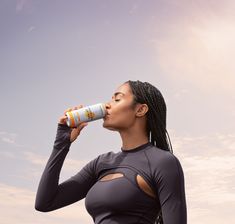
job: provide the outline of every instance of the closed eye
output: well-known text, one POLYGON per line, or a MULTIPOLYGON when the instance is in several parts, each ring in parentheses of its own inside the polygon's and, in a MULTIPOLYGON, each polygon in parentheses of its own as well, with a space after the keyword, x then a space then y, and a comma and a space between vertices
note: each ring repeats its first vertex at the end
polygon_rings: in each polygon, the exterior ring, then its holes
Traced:
POLYGON ((114 99, 114 97, 112 97, 112 100, 116 101, 120 101, 120 99, 114 99))

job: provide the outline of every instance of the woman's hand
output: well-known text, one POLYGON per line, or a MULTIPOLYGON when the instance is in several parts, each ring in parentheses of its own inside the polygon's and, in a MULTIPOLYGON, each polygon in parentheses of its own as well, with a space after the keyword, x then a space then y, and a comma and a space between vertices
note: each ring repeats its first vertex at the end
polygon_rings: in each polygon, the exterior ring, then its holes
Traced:
MULTIPOLYGON (((83 122, 81 123, 80 123, 78 127, 74 127, 70 128, 72 129, 70 136, 70 142, 71 142, 75 141, 80 134, 81 130, 86 126, 88 125, 88 122, 83 122)), ((79 106, 72 108, 67 109, 64 113, 64 116, 60 117, 59 122, 61 124, 67 125, 66 120, 67 119, 66 112, 69 112, 70 111, 79 109, 83 107, 84 106, 80 105, 79 106)))

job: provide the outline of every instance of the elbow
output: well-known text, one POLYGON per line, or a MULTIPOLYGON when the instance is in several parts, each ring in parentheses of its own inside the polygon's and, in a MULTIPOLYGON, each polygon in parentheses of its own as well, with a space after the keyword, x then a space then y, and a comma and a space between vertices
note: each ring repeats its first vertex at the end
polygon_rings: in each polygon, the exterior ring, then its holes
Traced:
POLYGON ((47 212, 51 211, 42 206, 37 206, 39 205, 36 206, 35 204, 35 210, 41 212, 47 212))
POLYGON ((37 204, 36 202, 34 207, 36 211, 44 212, 48 212, 52 210, 50 209, 46 206, 42 204, 38 203, 37 204))
POLYGON ((36 211, 43 212, 49 212, 55 210, 55 205, 54 205, 52 200, 48 200, 46 197, 46 196, 37 195, 35 199, 34 208, 36 211))

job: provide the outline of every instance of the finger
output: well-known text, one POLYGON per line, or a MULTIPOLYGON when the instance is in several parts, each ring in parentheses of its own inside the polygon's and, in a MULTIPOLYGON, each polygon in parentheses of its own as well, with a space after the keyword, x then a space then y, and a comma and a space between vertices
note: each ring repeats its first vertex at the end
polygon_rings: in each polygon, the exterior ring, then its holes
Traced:
POLYGON ((80 134, 81 130, 86 126, 88 125, 88 122, 84 122, 82 123, 77 127, 72 129, 72 131, 70 137, 70 141, 72 142, 77 139, 77 138, 80 134))
POLYGON ((80 105, 76 106, 77 109, 79 109, 83 107, 83 105, 80 105))
POLYGON ((87 123, 89 122, 86 122, 82 123, 79 127, 80 131, 89 124, 87 123))
POLYGON ((79 109, 83 107, 83 105, 80 105, 76 106, 72 108, 68 108, 64 113, 74 110, 75 110, 79 109))
POLYGON ((65 124, 66 122, 67 117, 66 116, 62 116, 59 120, 59 123, 65 124))
POLYGON ((78 137, 79 133, 80 132, 76 129, 78 128, 74 128, 73 130, 72 128, 72 131, 70 135, 70 141, 72 142, 78 137))
POLYGON ((69 108, 64 111, 64 115, 68 112, 74 110, 71 108, 69 108))
POLYGON ((73 109, 79 109, 83 107, 83 105, 80 105, 73 107, 73 109))
POLYGON ((78 126, 73 129, 76 129, 76 132, 79 133, 80 133, 80 132, 84 127, 88 125, 88 122, 82 122, 84 123, 80 123, 79 126, 78 126))
POLYGON ((67 118, 67 116, 63 116, 62 118, 61 116, 61 120, 66 120, 67 118))

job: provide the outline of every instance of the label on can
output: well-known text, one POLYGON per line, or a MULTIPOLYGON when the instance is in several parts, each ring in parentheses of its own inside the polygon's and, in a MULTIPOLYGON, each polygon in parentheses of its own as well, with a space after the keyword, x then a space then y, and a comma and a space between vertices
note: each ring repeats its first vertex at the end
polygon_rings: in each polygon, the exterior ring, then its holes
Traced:
POLYGON ((103 118, 106 114, 106 109, 105 104, 101 103, 97 104, 81 108, 80 109, 67 112, 66 113, 67 118, 66 122, 68 126, 72 127, 76 127, 82 122, 88 122, 103 118))

